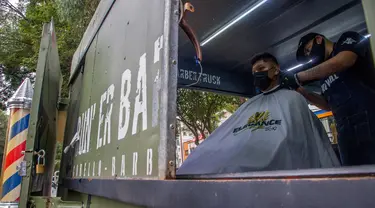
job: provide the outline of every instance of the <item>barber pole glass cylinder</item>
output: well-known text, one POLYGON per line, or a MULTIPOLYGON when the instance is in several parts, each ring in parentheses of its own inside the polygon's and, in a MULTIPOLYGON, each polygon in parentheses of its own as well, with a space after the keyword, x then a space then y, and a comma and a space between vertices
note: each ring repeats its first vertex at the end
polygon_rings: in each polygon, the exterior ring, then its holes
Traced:
POLYGON ((13 96, 8 102, 8 106, 10 110, 9 126, 8 133, 8 139, 6 143, 5 163, 4 165, 2 183, 2 202, 17 202, 19 201, 21 186, 21 177, 18 173, 18 168, 24 157, 23 151, 25 151, 26 145, 26 140, 28 132, 29 124, 31 101, 32 96, 33 92, 31 84, 29 79, 27 77, 17 90, 13 96))

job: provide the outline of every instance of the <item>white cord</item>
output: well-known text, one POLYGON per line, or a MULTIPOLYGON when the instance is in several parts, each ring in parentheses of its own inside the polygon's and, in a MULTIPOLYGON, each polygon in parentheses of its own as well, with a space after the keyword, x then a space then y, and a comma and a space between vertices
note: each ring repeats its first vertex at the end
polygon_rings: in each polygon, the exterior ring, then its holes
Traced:
POLYGON ((64 152, 65 154, 68 153, 68 152, 71 147, 73 147, 74 143, 78 141, 80 139, 79 136, 78 131, 73 138, 71 142, 68 146, 64 148, 64 152))
POLYGON ((183 85, 186 87, 190 87, 199 83, 203 72, 203 68, 200 61, 199 60, 197 61, 199 65, 201 70, 198 78, 196 82, 188 85, 183 85))
POLYGON ((179 23, 180 23, 183 17, 184 9, 183 1, 181 0, 180 1, 180 12, 179 23))

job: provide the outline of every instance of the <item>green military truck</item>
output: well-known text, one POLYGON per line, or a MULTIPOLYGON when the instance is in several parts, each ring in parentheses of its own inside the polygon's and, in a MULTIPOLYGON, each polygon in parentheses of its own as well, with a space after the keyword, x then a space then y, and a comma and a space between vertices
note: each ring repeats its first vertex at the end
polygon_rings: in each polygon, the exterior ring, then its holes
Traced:
POLYGON ((69 98, 60 98, 61 76, 53 22, 45 25, 43 30, 25 156, 27 172, 23 172, 20 207, 260 207, 374 207, 375 166, 350 167, 331 169, 235 173, 231 174, 176 176, 176 99, 178 87, 251 97, 256 94, 245 62, 255 52, 267 50, 282 58, 282 65, 286 67, 293 65, 293 46, 302 34, 311 30, 319 30, 332 37, 344 30, 351 29, 361 32, 374 32, 374 20, 375 3, 370 0, 305 1, 301 0, 255 1, 193 1, 196 12, 183 17, 183 2, 178 0, 102 0, 95 13, 73 58, 69 83, 70 93, 69 98), (67 111, 67 115, 57 197, 50 197, 54 165, 58 111, 67 111), (184 17, 195 30, 203 51, 202 69, 195 62, 194 56, 199 57, 200 46, 194 43, 194 47, 178 27, 184 17), (37 159, 33 151, 46 150, 44 174, 35 174, 37 159))

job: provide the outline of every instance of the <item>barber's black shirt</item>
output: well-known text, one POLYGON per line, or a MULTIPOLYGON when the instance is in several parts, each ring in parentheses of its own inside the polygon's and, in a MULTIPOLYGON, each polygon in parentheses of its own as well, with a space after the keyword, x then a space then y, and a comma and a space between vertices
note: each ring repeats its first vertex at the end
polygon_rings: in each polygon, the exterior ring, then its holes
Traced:
POLYGON ((352 115, 359 110, 365 110, 371 108, 369 105, 375 104, 375 73, 371 55, 369 40, 363 36, 355 32, 344 32, 335 44, 331 57, 335 56, 341 52, 346 51, 350 51, 358 55, 357 60, 353 66, 341 72, 336 73, 320 81, 322 94, 323 94, 333 111, 337 120, 347 116, 352 115))

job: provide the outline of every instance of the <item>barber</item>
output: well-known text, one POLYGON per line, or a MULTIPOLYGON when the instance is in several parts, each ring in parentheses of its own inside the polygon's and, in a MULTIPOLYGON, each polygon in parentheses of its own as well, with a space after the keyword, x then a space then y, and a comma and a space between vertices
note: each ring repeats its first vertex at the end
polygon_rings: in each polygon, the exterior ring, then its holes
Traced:
POLYGON ((311 103, 322 109, 332 111, 337 124, 338 136, 338 145, 343 165, 356 165, 375 164, 375 80, 374 71, 368 39, 355 32, 345 32, 340 37, 338 42, 334 43, 321 34, 313 33, 308 34, 300 39, 296 56, 299 63, 308 63, 312 66, 310 69, 296 73, 281 72, 281 86, 297 90, 311 103), (321 90, 321 95, 308 91, 301 86, 305 84, 316 80, 320 80, 321 90))

